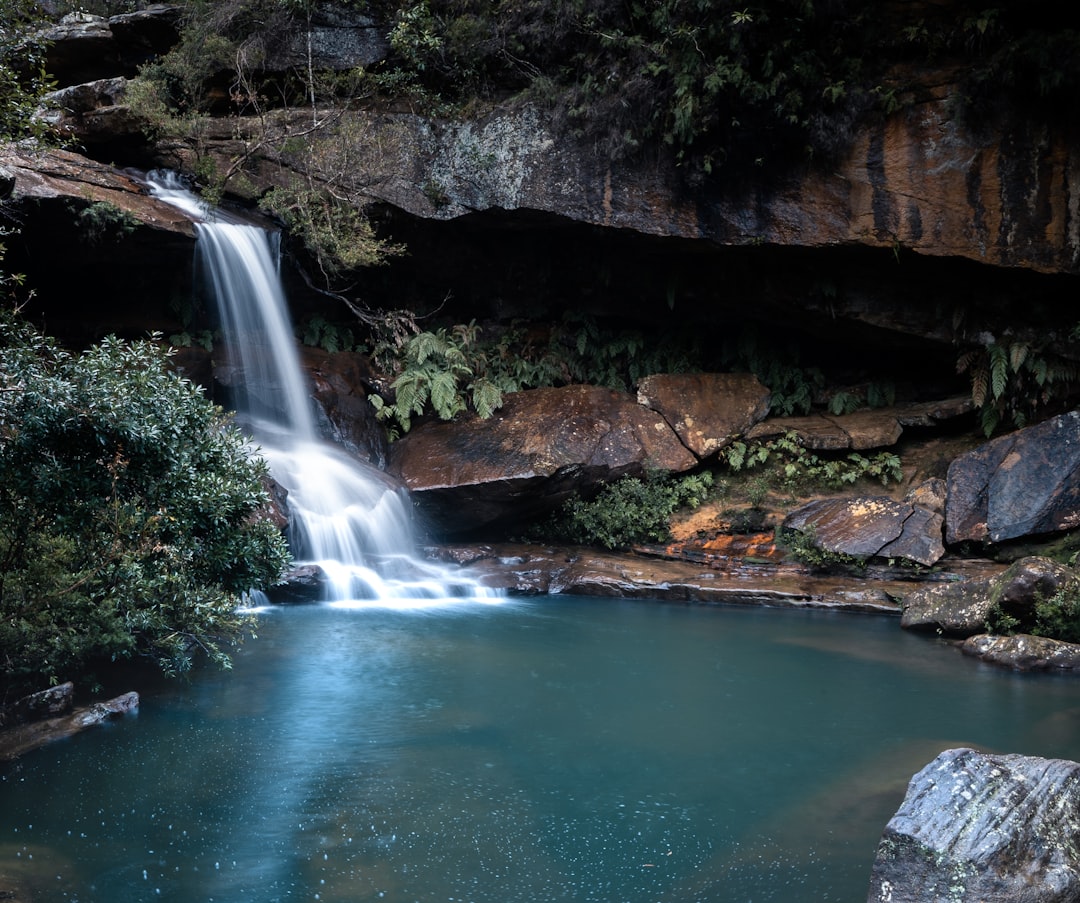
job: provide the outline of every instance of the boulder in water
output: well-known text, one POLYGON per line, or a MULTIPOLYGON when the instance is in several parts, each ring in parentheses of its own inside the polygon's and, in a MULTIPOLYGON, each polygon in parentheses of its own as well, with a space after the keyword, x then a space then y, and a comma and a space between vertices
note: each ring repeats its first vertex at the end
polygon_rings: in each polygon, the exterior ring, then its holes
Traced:
POLYGON ((1080 847, 1077 843, 1077 826, 1080 822, 1080 762, 1015 755, 991 755, 967 748, 946 750, 911 779, 904 801, 883 832, 873 867, 867 903, 939 903, 946 900, 958 903, 1072 903, 1080 898, 1080 847))

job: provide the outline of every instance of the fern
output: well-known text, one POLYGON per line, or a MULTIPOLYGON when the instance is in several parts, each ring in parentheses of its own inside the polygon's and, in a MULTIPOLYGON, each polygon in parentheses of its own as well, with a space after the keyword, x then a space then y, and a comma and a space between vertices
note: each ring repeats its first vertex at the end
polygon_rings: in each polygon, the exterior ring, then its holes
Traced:
POLYGON ((1004 346, 993 344, 988 347, 991 394, 994 399, 1000 399, 1004 394, 1010 377, 1008 352, 1004 346))

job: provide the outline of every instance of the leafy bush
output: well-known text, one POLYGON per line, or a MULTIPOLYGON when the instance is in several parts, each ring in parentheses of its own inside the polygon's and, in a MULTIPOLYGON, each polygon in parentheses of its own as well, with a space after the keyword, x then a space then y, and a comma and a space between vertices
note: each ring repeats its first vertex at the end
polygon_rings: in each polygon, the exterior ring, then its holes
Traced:
POLYGON ((1021 616, 1005 610, 999 602, 995 602, 987 616, 986 628, 989 633, 1001 635, 1013 635, 1019 633, 1026 633, 1072 643, 1080 643, 1080 580, 1074 578, 1067 581, 1049 598, 1036 598, 1034 608, 1030 613, 1021 616))
POLYGON ((288 187, 278 187, 268 192, 259 202, 263 210, 280 218, 294 235, 301 239, 328 283, 347 271, 380 264, 404 251, 401 247, 379 239, 362 209, 326 190, 304 187, 298 181, 288 187))
POLYGON ((55 82, 44 69, 45 45, 36 35, 48 23, 39 3, 29 0, 0 0, 0 141, 15 141, 25 138, 43 139, 47 137, 48 127, 40 118, 35 117, 40 96, 56 87, 55 82))
POLYGON ((251 622, 237 607, 245 593, 277 582, 289 557, 281 534, 262 514, 269 500, 262 482, 267 470, 242 437, 194 385, 168 368, 167 353, 149 340, 128 344, 112 337, 76 356, 64 351, 8 313, 0 327, 0 657, 7 675, 60 680, 98 661, 139 656, 155 661, 168 673, 185 671, 199 651, 227 666, 226 646, 242 638, 251 622))
POLYGON ((1035 635, 1047 637, 1071 643, 1080 643, 1080 585, 1073 581, 1062 588, 1049 599, 1037 601, 1035 609, 1035 623, 1030 632, 1035 635))
POLYGON ((625 548, 637 543, 664 542, 670 539, 669 519, 679 508, 697 508, 706 498, 713 483, 711 473, 703 473, 678 477, 649 474, 644 478, 626 477, 604 487, 596 497, 588 500, 577 497, 567 502, 560 511, 542 530, 545 538, 612 549, 625 548))
POLYGON ((435 331, 418 333, 404 342, 400 362, 400 372, 391 385, 395 394, 393 402, 385 401, 381 395, 373 394, 370 398, 380 420, 388 423, 392 435, 409 431, 413 418, 430 411, 443 420, 449 420, 471 408, 483 418, 490 417, 502 404, 502 388, 483 374, 484 356, 475 350, 479 329, 475 323, 435 331))

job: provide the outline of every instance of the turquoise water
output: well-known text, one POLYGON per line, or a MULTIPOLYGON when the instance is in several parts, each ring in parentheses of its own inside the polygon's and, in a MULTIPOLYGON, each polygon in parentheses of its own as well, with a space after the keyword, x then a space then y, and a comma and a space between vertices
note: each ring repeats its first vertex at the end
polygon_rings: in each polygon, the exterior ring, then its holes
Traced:
POLYGON ((518 901, 862 901, 878 836, 901 800, 908 778, 942 749, 969 744, 995 750, 1080 759, 1080 679, 1014 674, 983 666, 928 638, 903 633, 894 619, 833 613, 698 607, 558 597, 416 610, 314 606, 270 609, 231 673, 201 672, 190 682, 144 687, 140 713, 0 766, 0 889, 14 886, 35 901, 351 901, 514 903, 518 901))

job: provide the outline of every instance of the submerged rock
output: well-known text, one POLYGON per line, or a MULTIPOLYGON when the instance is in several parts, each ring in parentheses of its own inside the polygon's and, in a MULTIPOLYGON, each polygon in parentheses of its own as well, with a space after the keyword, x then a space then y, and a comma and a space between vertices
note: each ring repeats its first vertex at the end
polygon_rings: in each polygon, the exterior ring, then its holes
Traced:
POLYGON ((12 759, 55 740, 66 738, 87 728, 137 710, 139 705, 139 695, 133 691, 107 701, 95 703, 83 708, 76 709, 63 716, 34 721, 11 728, 0 733, 0 761, 12 759))
POLYGON ((1013 755, 990 755, 966 748, 946 750, 911 779, 904 801, 882 834, 872 872, 867 903, 1007 903, 1071 903, 1080 898, 1080 845, 1077 841, 1077 826, 1080 822, 1080 762, 1013 755))

